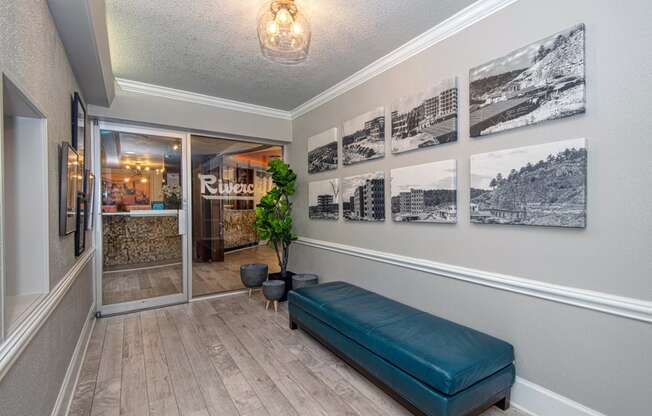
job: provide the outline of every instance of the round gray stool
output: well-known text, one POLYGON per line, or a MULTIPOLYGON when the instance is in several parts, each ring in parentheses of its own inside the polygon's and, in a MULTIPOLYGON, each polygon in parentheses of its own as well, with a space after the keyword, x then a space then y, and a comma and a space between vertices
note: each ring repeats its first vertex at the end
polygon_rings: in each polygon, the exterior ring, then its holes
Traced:
POLYGON ((245 287, 249 289, 249 297, 252 297, 253 289, 256 288, 261 287, 262 283, 267 279, 268 275, 268 265, 264 264, 244 264, 240 266, 240 275, 242 283, 245 287))
POLYGON ((314 274, 297 274, 292 277, 293 281, 292 282, 292 289, 294 290, 298 289, 302 287, 313 286, 318 284, 318 275, 314 274))
POLYGON ((275 312, 279 311, 278 310, 278 301, 283 298, 285 291, 285 282, 281 280, 267 280, 262 283, 263 294, 266 299, 266 310, 269 309, 270 303, 273 303, 275 312))

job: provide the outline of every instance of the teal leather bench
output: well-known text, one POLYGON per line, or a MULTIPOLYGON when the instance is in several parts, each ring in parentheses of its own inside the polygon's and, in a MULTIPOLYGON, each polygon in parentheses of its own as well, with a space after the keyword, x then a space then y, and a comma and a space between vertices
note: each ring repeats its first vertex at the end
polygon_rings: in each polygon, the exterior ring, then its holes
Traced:
POLYGON ((423 312, 361 288, 344 282, 332 282, 289 292, 289 307, 290 329, 302 328, 384 390, 416 415, 441 416, 465 416, 478 415, 493 405, 505 410, 509 407, 510 391, 515 379, 514 354, 512 345, 491 336, 423 312))

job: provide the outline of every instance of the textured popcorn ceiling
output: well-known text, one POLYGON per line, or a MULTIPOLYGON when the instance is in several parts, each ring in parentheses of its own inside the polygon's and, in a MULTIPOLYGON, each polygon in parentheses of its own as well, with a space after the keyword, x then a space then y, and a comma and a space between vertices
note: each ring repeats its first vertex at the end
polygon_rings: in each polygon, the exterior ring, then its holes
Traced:
POLYGON ((469 5, 474 0, 296 0, 300 9, 308 13, 313 33, 310 55, 306 62, 298 66, 284 66, 267 61, 260 52, 256 34, 256 18, 265 1, 259 0, 107 0, 107 19, 113 70, 117 77, 287 110, 294 108, 469 5))

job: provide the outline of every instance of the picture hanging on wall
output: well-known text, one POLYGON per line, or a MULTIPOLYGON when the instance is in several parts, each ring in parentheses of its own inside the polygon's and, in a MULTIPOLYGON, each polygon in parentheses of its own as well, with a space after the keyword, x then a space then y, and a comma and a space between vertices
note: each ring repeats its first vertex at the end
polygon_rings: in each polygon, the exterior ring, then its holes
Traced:
POLYGON ((457 223, 457 207, 456 160, 447 160, 439 162, 430 163, 391 170, 391 204, 392 220, 399 222, 444 223, 457 223))
POLYGON ((317 173, 337 169, 338 159, 337 128, 332 128, 312 137, 308 138, 308 173, 317 173))
POLYGON ((79 192, 77 195, 77 211, 75 235, 75 256, 79 256, 85 251, 86 241, 86 219, 88 215, 88 201, 83 193, 79 192))
POLYGON ((585 139, 575 139, 474 155, 471 156, 471 180, 470 201, 471 223, 509 224, 564 227, 584 228, 586 224, 586 200, 587 152, 585 139))
POLYGON ((59 197, 60 201, 59 210, 59 234, 62 236, 69 235, 75 231, 76 221, 76 209, 79 179, 79 167, 78 156, 75 150, 67 143, 63 143, 60 148, 59 173, 60 182, 59 187, 60 193, 59 197))
POLYGON ((79 192, 86 192, 86 185, 84 179, 83 173, 86 166, 86 110, 79 94, 75 92, 72 98, 72 144, 79 156, 79 164, 81 170, 79 192))
POLYGON ((378 172, 365 174, 344 178, 342 186, 343 210, 343 215, 346 220, 353 221, 361 221, 376 222, 385 220, 385 186, 384 172, 380 171, 378 172))
POLYGON ((457 128, 458 94, 455 77, 444 81, 418 94, 397 100, 391 107, 391 115, 392 153, 400 153, 457 141, 457 128))
POLYGON ((581 24, 512 52, 507 55, 470 70, 470 136, 476 137, 550 120, 558 119, 585 112, 585 26, 581 24))
POLYGON ((335 220, 339 220, 339 198, 340 194, 339 179, 336 178, 327 180, 311 182, 309 184, 309 219, 335 220))
POLYGON ((342 140, 343 156, 343 164, 348 165, 384 157, 385 151, 385 111, 383 106, 358 116, 343 123, 343 136, 342 140))

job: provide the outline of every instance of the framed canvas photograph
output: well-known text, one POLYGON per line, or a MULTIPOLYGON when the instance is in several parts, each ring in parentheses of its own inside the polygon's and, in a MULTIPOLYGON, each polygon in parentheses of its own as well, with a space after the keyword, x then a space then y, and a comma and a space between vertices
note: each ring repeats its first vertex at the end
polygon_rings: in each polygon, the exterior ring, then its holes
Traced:
POLYGON ((471 222, 485 224, 502 224, 581 228, 586 227, 586 202, 587 152, 585 139, 574 139, 472 155, 470 162, 471 178, 470 201, 471 222))
POLYGON ((456 78, 449 78, 417 94, 404 97, 394 102, 391 107, 391 147, 394 154, 455 142, 458 138, 458 92, 456 78))
POLYGON ((339 220, 339 196, 340 192, 339 183, 339 179, 335 178, 329 180, 309 182, 309 219, 335 220, 339 220))
POLYGON ((344 122, 342 134, 343 164, 348 165, 384 157, 385 151, 385 111, 384 107, 379 107, 375 109, 344 122))
POLYGON ((76 215, 75 234, 75 256, 79 256, 85 251, 86 237, 86 224, 88 213, 88 201, 82 192, 77 193, 76 215))
POLYGON ((457 223, 457 171, 456 160, 442 161, 399 168, 391 170, 391 205, 392 219, 396 222, 442 223, 457 223))
POLYGON ((77 197, 79 181, 79 165, 78 154, 71 145, 67 143, 62 143, 60 150, 60 164, 59 168, 60 178, 60 193, 59 197, 60 201, 59 229, 61 237, 75 232, 77 211, 77 197))
POLYGON ((385 176, 383 171, 378 171, 344 178, 342 182, 343 214, 344 218, 349 221, 381 222, 385 220, 385 176))
POLYGON ((308 139, 308 173, 312 174, 337 169, 338 159, 337 128, 332 128, 309 138, 308 139))
POLYGON ((470 70, 470 137, 477 137, 547 121, 571 116, 585 112, 585 24, 580 24, 507 54, 470 70))
MULTIPOLYGON (((87 118, 86 109, 80 96, 76 91, 72 98, 72 145, 79 155, 79 161, 81 172, 84 172, 86 167, 86 152, 87 148, 86 137, 86 128, 87 118)), ((87 185, 85 182, 85 178, 82 174, 80 181, 79 192, 86 192, 87 185)))

